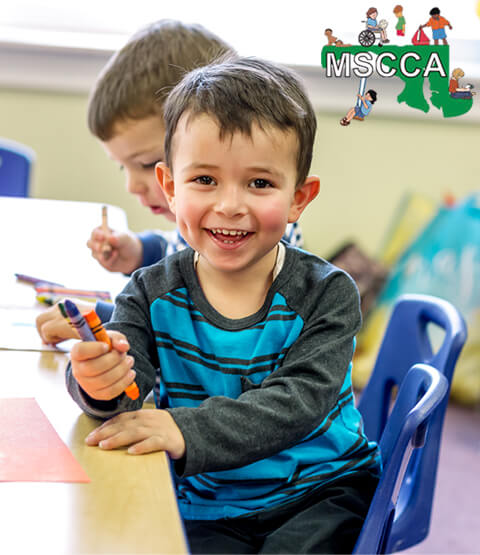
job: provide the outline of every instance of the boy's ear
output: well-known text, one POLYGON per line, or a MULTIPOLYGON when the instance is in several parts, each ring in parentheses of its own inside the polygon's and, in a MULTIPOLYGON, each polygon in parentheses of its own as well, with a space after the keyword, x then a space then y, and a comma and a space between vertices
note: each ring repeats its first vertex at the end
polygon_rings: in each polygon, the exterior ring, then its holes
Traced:
POLYGON ((169 167, 163 162, 158 162, 155 166, 155 173, 156 179, 164 194, 167 200, 171 212, 175 214, 175 197, 174 182, 169 167))
POLYGON ((298 186, 295 191, 293 200, 289 212, 288 223, 296 222, 304 210, 311 201, 313 201, 318 194, 320 189, 320 179, 316 176, 309 176, 302 185, 298 186))

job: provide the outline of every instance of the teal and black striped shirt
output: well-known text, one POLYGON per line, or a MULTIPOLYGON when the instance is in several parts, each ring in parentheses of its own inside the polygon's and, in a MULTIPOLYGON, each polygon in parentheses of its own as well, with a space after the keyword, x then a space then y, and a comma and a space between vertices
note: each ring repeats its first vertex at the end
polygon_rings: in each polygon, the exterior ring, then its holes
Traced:
POLYGON ((378 475, 380 462, 377 446, 364 437, 360 415, 355 407, 351 384, 351 371, 355 337, 361 323, 358 291, 351 278, 344 272, 318 257, 287 245, 283 267, 271 286, 264 304, 257 313, 238 320, 229 319, 218 313, 205 299, 194 269, 194 252, 189 248, 173 255, 150 267, 136 272, 116 302, 116 308, 108 328, 124 332, 131 346, 141 398, 136 402, 123 395, 113 408, 85 399, 68 369, 67 376, 70 393, 87 413, 105 418, 122 411, 140 408, 142 400, 153 388, 157 407, 168 409, 185 437, 186 457, 175 463, 177 496, 182 516, 187 519, 215 519, 237 517, 276 507, 338 478, 366 469, 378 475))

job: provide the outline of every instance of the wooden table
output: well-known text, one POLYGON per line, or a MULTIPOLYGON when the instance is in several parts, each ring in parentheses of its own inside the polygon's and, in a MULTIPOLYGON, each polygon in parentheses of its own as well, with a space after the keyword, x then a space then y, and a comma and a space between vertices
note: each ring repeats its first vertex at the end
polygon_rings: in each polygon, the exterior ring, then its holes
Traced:
MULTIPOLYGON (((186 553, 187 549, 172 482, 168 459, 164 452, 140 456, 129 456, 125 450, 107 451, 85 445, 84 438, 99 422, 84 414, 69 396, 64 383, 64 370, 68 359, 66 353, 0 350, 0 396, 5 398, 14 397, 34 397, 57 432, 91 479, 90 483, 23 482, 0 482, 0 552, 5 554, 24 553, 68 554, 127 553, 186 553)), ((15 238, 15 230, 9 229, 9 235, 5 236, 7 219, 17 230, 27 224, 21 215, 41 210, 48 214, 58 209, 59 205, 52 201, 5 202, 0 196, 0 221, 1 251, 5 253, 4 237, 15 238), (14 208, 17 212, 17 220, 12 216, 14 208)), ((0 281, 10 285, 8 297, 0 291, 0 306, 17 306, 12 295, 16 290, 9 277, 12 272, 21 270, 16 265, 21 257, 15 256, 2 262, 0 281)), ((29 247, 34 249, 48 237, 48 233, 37 229, 29 247)), ((85 229, 83 233, 71 232, 69 238, 70 244, 85 243, 85 229)), ((17 285, 21 306, 25 305, 25 286, 17 285)), ((74 202, 62 205, 62 211, 71 210, 73 216, 77 209, 74 202)), ((29 267, 46 279, 45 271, 49 268, 44 264, 42 268, 29 267)), ((88 205, 95 214, 99 211, 99 205, 88 205)), ((96 263, 92 260, 88 266, 94 272, 96 263)), ((87 209, 85 203, 81 203, 80 211, 87 209)), ((50 265, 55 263, 55 258, 50 256, 50 265)), ((26 242, 23 236, 18 243, 26 242)), ((65 274, 72 270, 64 269, 65 274)))

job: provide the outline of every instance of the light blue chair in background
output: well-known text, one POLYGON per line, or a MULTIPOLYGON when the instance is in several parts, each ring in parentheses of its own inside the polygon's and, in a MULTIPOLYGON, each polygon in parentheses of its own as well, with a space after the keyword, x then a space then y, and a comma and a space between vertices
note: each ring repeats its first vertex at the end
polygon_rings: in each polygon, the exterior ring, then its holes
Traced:
MULTIPOLYGON (((404 549, 419 543, 428 536, 443 423, 448 403, 449 391, 456 363, 467 336, 466 324, 459 311, 449 302, 432 296, 411 294, 401 296, 393 308, 371 376, 361 395, 358 407, 363 417, 365 432, 368 438, 376 441, 387 451, 383 454, 385 470, 377 490, 364 526, 370 533, 361 533, 355 553, 390 553, 404 549), (418 364, 433 366, 444 378, 446 390, 439 400, 432 401, 434 397, 432 392, 429 400, 414 407, 414 399, 409 392, 404 393, 407 403, 400 394, 409 369, 418 364), (401 476, 397 451, 406 454, 405 439, 415 436, 414 448, 409 454, 409 459, 401 476), (430 329, 436 327, 442 330, 443 337, 436 351, 432 345, 430 329), (401 403, 402 408, 390 410, 392 405, 392 394, 398 389, 397 404, 401 403), (394 477, 397 482, 395 499, 392 496, 391 481, 394 477), (404 407, 411 405, 412 414, 408 413, 404 407), (376 545, 372 530, 378 535, 376 545)), ((408 390, 417 388, 418 399, 422 398, 422 390, 429 391, 426 381, 403 386, 408 390)), ((436 380, 424 378, 432 384, 436 380)))
POLYGON ((35 154, 34 150, 27 146, 12 140, 0 137, 0 195, 4 196, 25 197, 29 196, 30 180, 32 167, 35 160, 35 154))

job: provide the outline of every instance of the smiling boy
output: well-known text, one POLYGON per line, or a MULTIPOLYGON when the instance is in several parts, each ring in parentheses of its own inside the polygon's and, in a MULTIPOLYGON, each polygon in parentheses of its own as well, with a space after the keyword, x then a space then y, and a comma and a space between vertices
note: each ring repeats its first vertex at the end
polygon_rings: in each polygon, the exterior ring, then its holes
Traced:
MULTIPOLYGON (((164 194, 155 177, 155 163, 164 159, 164 135, 163 106, 168 93, 188 71, 209 63, 222 56, 235 53, 232 47, 201 25, 165 19, 148 24, 133 34, 123 47, 113 55, 101 72, 91 92, 88 105, 88 125, 92 135, 99 140, 108 157, 123 170, 126 189, 149 211, 174 223, 176 217, 170 210, 164 194)), ((87 244, 96 260, 107 270, 129 274, 139 268, 153 264, 162 258, 186 247, 187 243, 177 229, 169 230, 144 231, 140 233, 110 231, 107 237, 101 225, 92 231, 87 244), (105 259, 104 248, 107 240, 112 254, 105 259)), ((38 315, 36 323, 39 334, 46 343, 57 343, 65 339, 79 338, 74 329, 66 323, 57 305, 38 315)), ((296 246, 303 246, 303 236, 296 221, 284 230, 284 239, 296 246)), ((113 309, 113 304, 98 301, 95 308, 103 323, 110 319, 113 309)), ((92 308, 88 303, 78 304, 83 314, 92 308)))
POLYGON ((379 459, 377 446, 365 438, 351 388, 351 364, 355 336, 361 324, 358 290, 349 275, 326 262, 281 240, 287 222, 294 222, 319 192, 319 178, 309 175, 316 125, 313 109, 294 73, 263 60, 244 58, 193 71, 170 93, 165 106, 165 163, 156 164, 157 176, 180 231, 191 247, 136 273, 118 299, 112 321, 107 325, 115 349, 107 353, 101 343, 81 342, 72 348, 66 383, 72 396, 86 413, 108 420, 88 436, 86 442, 108 450, 126 446, 132 455, 165 449, 174 461, 178 502, 192 553, 346 553, 352 551, 377 482, 379 459), (140 388, 140 400, 132 401, 122 393, 134 378, 140 388), (157 410, 141 409, 142 401, 153 388, 157 410))

